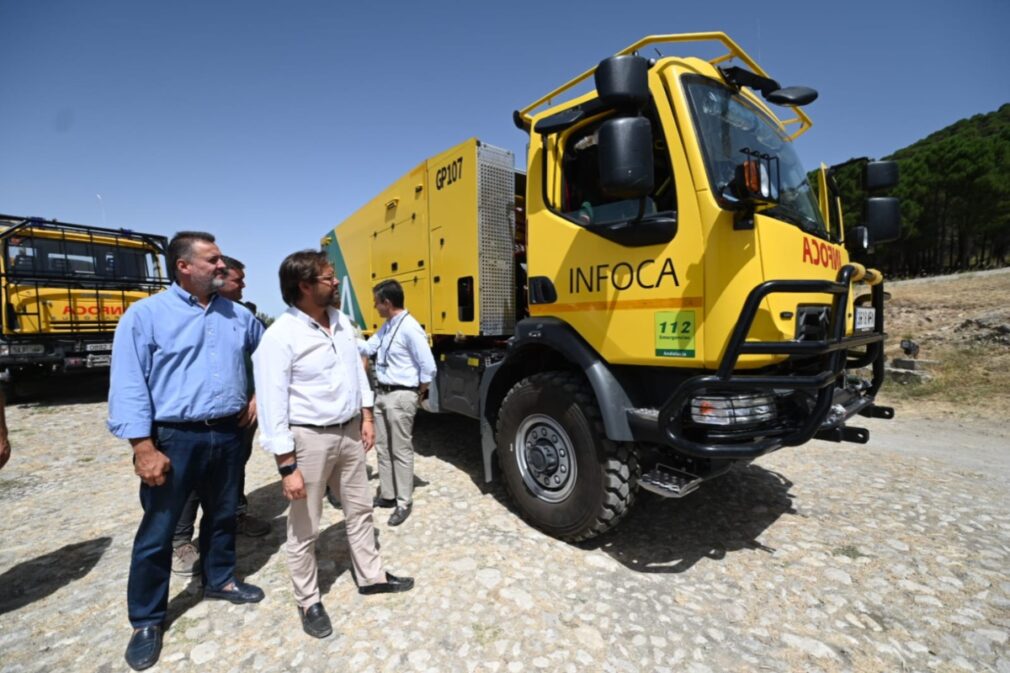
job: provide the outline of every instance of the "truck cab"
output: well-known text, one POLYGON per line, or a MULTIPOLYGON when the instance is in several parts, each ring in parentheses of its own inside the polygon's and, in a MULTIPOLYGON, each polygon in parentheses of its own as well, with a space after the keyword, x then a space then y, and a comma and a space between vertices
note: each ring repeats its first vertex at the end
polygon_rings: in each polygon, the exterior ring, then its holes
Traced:
POLYGON ((82 372, 107 370, 110 364, 112 337, 118 320, 132 303, 167 286, 164 262, 165 238, 124 230, 116 230, 40 219, 0 215, 0 295, 3 301, 2 330, 0 334, 0 381, 11 396, 17 392, 16 385, 27 380, 82 372))

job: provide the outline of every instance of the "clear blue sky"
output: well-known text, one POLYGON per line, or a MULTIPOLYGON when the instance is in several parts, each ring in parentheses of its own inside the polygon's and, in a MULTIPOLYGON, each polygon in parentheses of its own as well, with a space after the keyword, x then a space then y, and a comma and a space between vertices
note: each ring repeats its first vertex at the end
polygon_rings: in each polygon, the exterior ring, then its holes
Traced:
POLYGON ((274 316, 283 309, 276 281, 278 263, 289 251, 316 246, 325 232, 414 165, 470 136, 512 150, 523 163, 526 139, 511 123, 511 112, 647 34, 720 30, 728 33, 781 83, 814 86, 822 96, 808 109, 815 126, 796 147, 808 168, 857 156, 883 156, 963 117, 994 110, 1010 100, 1010 4, 1007 0, 856 0, 842 3, 686 2, 409 2, 270 1, 0 0, 0 212, 169 234, 184 228, 215 232, 223 250, 249 265, 248 297, 274 316))

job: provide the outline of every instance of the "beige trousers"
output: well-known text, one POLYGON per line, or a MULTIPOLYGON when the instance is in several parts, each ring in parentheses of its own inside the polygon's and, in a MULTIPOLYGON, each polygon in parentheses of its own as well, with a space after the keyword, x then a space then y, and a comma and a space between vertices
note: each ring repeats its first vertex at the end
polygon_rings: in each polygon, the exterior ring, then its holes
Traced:
POLYGON ((292 427, 297 464, 305 483, 306 498, 291 502, 287 522, 287 540, 285 548, 295 596, 299 606, 306 608, 320 601, 315 543, 318 537, 323 503, 327 484, 333 493, 339 493, 343 510, 351 560, 359 586, 385 582, 385 575, 376 546, 372 514, 372 502, 367 481, 365 452, 360 435, 360 423, 356 417, 342 427, 323 429, 292 427))
POLYGON ((380 483, 380 496, 385 499, 396 499, 398 506, 404 507, 411 504, 414 481, 414 455, 412 443, 413 425, 419 402, 417 393, 408 389, 377 393, 374 408, 376 424, 376 440, 377 460, 380 483))

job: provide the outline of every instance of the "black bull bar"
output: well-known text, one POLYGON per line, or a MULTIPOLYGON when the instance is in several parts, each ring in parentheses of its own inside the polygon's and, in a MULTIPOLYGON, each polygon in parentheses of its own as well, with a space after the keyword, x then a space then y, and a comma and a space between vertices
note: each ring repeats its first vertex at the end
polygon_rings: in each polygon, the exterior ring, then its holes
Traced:
POLYGON ((836 382, 846 369, 873 366, 870 386, 845 405, 847 418, 856 413, 868 416, 888 418, 893 417, 893 410, 872 404, 884 378, 884 293, 882 279, 871 286, 871 303, 876 311, 873 332, 845 337, 847 321, 846 311, 853 281, 873 273, 853 265, 845 265, 839 272, 836 281, 816 280, 774 280, 763 283, 750 292, 729 342, 722 363, 714 375, 695 376, 684 382, 659 411, 658 421, 668 443, 682 453, 701 458, 753 458, 782 447, 802 445, 820 432, 823 439, 865 441, 869 434, 863 431, 860 439, 847 436, 838 428, 823 430, 822 426, 832 408, 836 382), (755 429, 753 438, 714 444, 701 443, 688 438, 684 431, 684 411, 694 396, 705 391, 725 392, 739 389, 751 391, 755 389, 816 391, 816 397, 812 409, 798 425, 772 434, 755 429), (806 341, 747 342, 746 338, 763 300, 772 293, 823 293, 834 296, 825 339, 806 341), (749 354, 806 356, 823 358, 823 369, 819 373, 808 375, 734 374, 739 357, 749 354))

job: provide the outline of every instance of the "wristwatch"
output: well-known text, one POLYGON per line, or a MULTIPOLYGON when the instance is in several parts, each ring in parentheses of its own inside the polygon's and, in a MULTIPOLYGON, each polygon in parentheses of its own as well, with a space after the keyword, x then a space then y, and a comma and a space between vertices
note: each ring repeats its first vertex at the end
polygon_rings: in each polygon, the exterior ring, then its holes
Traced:
POLYGON ((290 463, 292 464, 277 467, 278 471, 281 477, 286 477, 293 473, 298 467, 297 462, 290 463))

